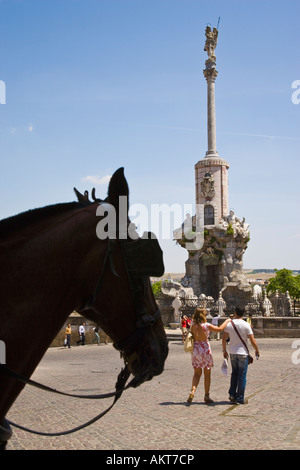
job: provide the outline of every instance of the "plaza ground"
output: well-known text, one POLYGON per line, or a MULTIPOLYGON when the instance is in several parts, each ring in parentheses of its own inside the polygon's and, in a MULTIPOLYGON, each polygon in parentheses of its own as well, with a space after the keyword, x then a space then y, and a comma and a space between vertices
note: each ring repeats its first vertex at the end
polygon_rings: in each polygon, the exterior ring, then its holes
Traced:
MULTIPOLYGON (((248 405, 236 406, 227 401, 230 375, 225 376, 221 374, 222 352, 221 341, 211 341, 215 365, 212 374, 211 396, 216 403, 208 406, 203 403, 204 392, 202 378, 192 406, 187 406, 186 400, 191 387, 192 371, 190 355, 183 351, 183 346, 179 337, 169 343, 170 351, 162 374, 139 387, 125 392, 112 410, 103 418, 89 427, 73 434, 60 437, 46 437, 38 436, 13 428, 13 435, 7 446, 7 450, 110 450, 116 451, 131 450, 171 450, 175 451, 210 450, 300 450, 300 420, 299 416, 300 400, 300 340, 291 338, 262 338, 257 340, 261 355, 249 368, 246 395, 249 401, 248 405)), ((50 348, 33 375, 33 379, 57 389, 73 393, 92 394, 113 391, 117 376, 123 364, 118 352, 110 345, 100 344, 74 347, 70 349, 50 348)), ((48 432, 63 431, 74 427, 90 419, 106 408, 113 400, 83 400, 55 395, 27 385, 8 414, 7 418, 30 428, 48 432)))

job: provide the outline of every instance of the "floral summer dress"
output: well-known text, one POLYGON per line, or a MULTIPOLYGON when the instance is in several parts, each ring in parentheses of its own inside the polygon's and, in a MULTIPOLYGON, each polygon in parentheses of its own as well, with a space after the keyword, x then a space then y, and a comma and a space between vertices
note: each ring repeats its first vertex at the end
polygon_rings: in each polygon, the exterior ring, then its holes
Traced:
POLYGON ((201 326, 205 330, 206 336, 206 341, 194 341, 194 347, 192 355, 192 364, 193 368, 205 368, 209 369, 209 368, 213 367, 213 359, 210 344, 208 340, 209 334, 208 323, 202 323, 201 326))

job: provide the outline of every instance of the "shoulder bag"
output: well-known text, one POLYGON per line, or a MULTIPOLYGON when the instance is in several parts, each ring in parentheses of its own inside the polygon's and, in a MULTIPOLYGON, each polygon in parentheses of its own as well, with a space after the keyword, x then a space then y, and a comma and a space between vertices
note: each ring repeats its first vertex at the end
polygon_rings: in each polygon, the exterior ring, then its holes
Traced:
POLYGON ((184 344, 184 351, 187 352, 192 352, 194 347, 194 339, 192 333, 189 331, 186 336, 184 344))

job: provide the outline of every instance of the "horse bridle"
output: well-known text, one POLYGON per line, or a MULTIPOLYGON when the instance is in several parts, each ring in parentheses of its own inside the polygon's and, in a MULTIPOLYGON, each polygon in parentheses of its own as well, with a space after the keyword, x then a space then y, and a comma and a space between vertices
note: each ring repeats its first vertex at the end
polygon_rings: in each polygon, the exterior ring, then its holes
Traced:
MULTIPOLYGON (((147 287, 149 275, 160 277, 164 273, 164 268, 161 254, 161 250, 155 237, 151 232, 145 232, 142 239, 128 241, 120 239, 118 241, 121 247, 121 250, 134 303, 134 308, 136 320, 136 330, 128 337, 122 341, 114 342, 113 346, 120 352, 122 357, 129 357, 131 353, 130 349, 134 349, 142 339, 147 329, 155 324, 157 320, 161 317, 161 313, 159 309, 151 316, 146 312, 143 301, 144 293, 147 287), (143 270, 140 266, 133 263, 134 253, 137 249, 137 245, 141 246, 142 243, 142 250, 146 246, 150 247, 151 254, 154 259, 154 266, 152 266, 151 273, 147 271, 147 267, 143 270), (161 260, 155 261, 159 256, 161 256, 161 260)), ((99 312, 94 305, 101 289, 104 276, 108 265, 115 276, 119 277, 114 265, 113 254, 117 241, 116 239, 109 239, 104 260, 102 267, 101 273, 92 294, 81 308, 76 311, 82 314, 87 310, 93 310, 99 314, 99 312)), ((150 257, 148 252, 148 261, 150 257)))
MULTIPOLYGON (((135 305, 136 323, 137 328, 134 333, 123 341, 113 343, 114 347, 121 352, 121 356, 129 357, 132 351, 144 336, 146 329, 153 326, 161 315, 159 308, 153 315, 147 314, 144 309, 142 298, 143 294, 140 289, 139 284, 135 282, 137 276, 141 277, 145 283, 145 275, 155 275, 162 276, 164 269, 161 250, 156 239, 150 231, 148 234, 144 233, 143 238, 129 242, 126 240, 118 240, 120 242, 129 282, 135 305), (128 262, 128 253, 132 252, 137 247, 129 244, 137 244, 141 240, 152 241, 150 252, 154 260, 153 274, 145 272, 133 263, 128 262), (160 257, 155 267, 155 257, 157 261, 158 254, 160 257)), ((69 430, 55 433, 49 433, 33 430, 20 425, 9 420, 5 419, 3 424, 10 425, 30 433, 46 436, 60 436, 70 434, 87 427, 101 418, 113 407, 124 391, 130 388, 135 388, 145 381, 149 376, 150 371, 146 370, 138 376, 134 378, 126 385, 131 373, 127 362, 119 374, 115 387, 116 391, 108 393, 95 395, 81 395, 62 392, 27 378, 9 368, 4 364, 0 364, 0 373, 21 382, 38 388, 46 391, 70 397, 89 399, 101 399, 114 397, 113 403, 105 410, 90 420, 83 424, 69 430)), ((84 313, 84 311, 91 309, 97 311, 94 305, 100 291, 107 266, 109 265, 115 276, 118 276, 115 270, 113 259, 113 251, 117 240, 108 239, 108 243, 104 260, 99 278, 92 294, 82 308, 78 309, 78 313, 84 313)))

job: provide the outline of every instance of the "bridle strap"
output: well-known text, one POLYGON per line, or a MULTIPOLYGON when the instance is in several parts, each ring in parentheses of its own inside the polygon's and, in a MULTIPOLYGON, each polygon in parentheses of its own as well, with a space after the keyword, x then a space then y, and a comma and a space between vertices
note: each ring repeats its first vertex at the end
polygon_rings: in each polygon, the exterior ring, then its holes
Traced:
POLYGON ((115 387, 117 391, 104 394, 96 395, 83 395, 71 394, 64 392, 62 392, 29 379, 27 379, 23 376, 11 370, 3 364, 0 364, 0 372, 9 377, 40 389, 61 395, 72 397, 88 399, 100 399, 109 398, 114 396, 114 402, 105 410, 90 420, 83 424, 69 430, 55 433, 49 433, 33 430, 7 419, 6 422, 10 425, 19 429, 33 434, 51 437, 56 436, 60 436, 70 434, 82 429, 92 424, 97 421, 110 411, 125 390, 131 388, 135 388, 144 381, 143 377, 148 375, 148 371, 146 371, 138 377, 134 377, 126 386, 126 383, 131 373, 130 373, 128 365, 126 364, 119 374, 117 382, 115 387))
POLYGON ((114 274, 114 275, 118 277, 118 275, 115 270, 112 256, 114 240, 108 239, 108 243, 101 272, 98 280, 93 292, 89 298, 85 303, 84 306, 77 310, 79 314, 80 313, 86 310, 92 309, 96 299, 101 287, 105 272, 108 261, 110 264, 111 269, 114 274))
POLYGON ((86 395, 74 394, 63 392, 27 378, 20 374, 12 370, 5 365, 0 363, 0 373, 14 379, 18 380, 26 385, 30 385, 40 389, 46 391, 57 394, 74 398, 89 399, 104 399, 113 397, 117 395, 120 391, 124 392, 127 388, 134 387, 134 383, 138 378, 131 379, 133 380, 125 387, 121 390, 116 391, 102 394, 86 395))
POLYGON ((13 422, 9 420, 6 420, 9 424, 17 428, 33 434, 52 437, 56 436, 60 436, 70 434, 80 430, 92 424, 101 418, 110 411, 117 401, 121 396, 123 391, 130 386, 131 382, 126 388, 125 385, 130 375, 130 372, 127 365, 125 368, 121 370, 116 384, 116 388, 115 397, 113 403, 105 410, 90 420, 83 424, 69 430, 65 431, 49 433, 38 431, 33 430, 20 425, 13 422))

